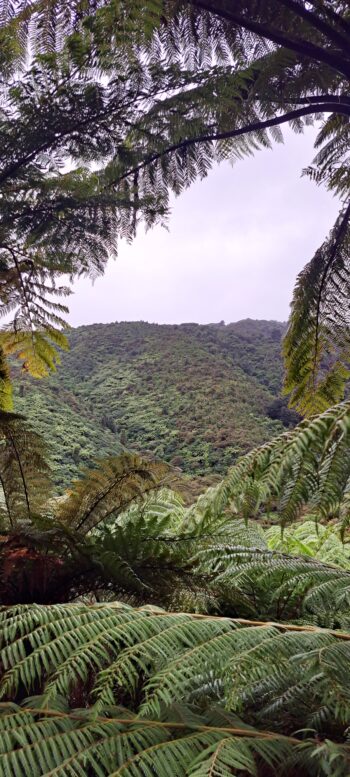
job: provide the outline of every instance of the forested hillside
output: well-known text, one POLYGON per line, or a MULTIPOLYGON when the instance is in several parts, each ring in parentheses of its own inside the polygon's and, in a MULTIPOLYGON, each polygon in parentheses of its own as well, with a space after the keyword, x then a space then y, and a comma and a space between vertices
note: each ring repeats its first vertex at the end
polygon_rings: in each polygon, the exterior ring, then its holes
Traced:
POLYGON ((246 320, 232 324, 208 324, 157 325, 143 322, 100 324, 70 330, 70 351, 62 353, 62 364, 55 375, 44 381, 34 381, 24 372, 16 383, 15 409, 25 414, 50 443, 51 455, 59 487, 65 486, 82 465, 90 464, 95 458, 118 452, 122 446, 141 451, 149 451, 181 468, 189 474, 204 475, 223 472, 241 454, 269 439, 283 429, 282 420, 286 426, 295 422, 296 416, 277 398, 281 387, 282 370, 280 353, 283 325, 276 322, 246 320))

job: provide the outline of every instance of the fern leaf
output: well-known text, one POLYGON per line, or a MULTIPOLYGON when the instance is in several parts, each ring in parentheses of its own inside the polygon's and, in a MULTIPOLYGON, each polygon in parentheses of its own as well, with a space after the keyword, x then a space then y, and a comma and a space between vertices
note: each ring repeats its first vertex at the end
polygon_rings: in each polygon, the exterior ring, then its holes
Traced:
POLYGON ((1 682, 2 698, 9 699, 0 706, 0 765, 4 773, 15 776, 22 770, 41 777, 51 774, 86 773, 99 776, 153 774, 160 777, 169 772, 197 777, 215 774, 226 777, 239 770, 256 775, 275 774, 282 758, 286 775, 326 775, 332 765, 345 777, 349 762, 349 747, 341 743, 349 718, 348 677, 350 634, 302 626, 170 613, 146 607, 138 610, 112 603, 92 606, 77 604, 58 606, 18 606, 0 611, 4 673, 1 682), (312 736, 292 733, 299 727, 332 734, 322 748, 312 736), (32 690, 43 694, 16 706, 32 690), (194 703, 196 687, 202 689, 201 704, 194 703), (121 708, 121 699, 128 701, 128 709, 121 708))
POLYGON ((343 399, 346 381, 349 375, 348 367, 350 353, 348 305, 347 301, 350 293, 349 268, 350 226, 350 204, 341 213, 329 237, 300 275, 295 289, 289 326, 284 342, 284 354, 286 366, 285 392, 291 394, 291 404, 304 414, 320 412, 343 399))
POLYGON ((19 526, 22 519, 31 519, 34 515, 39 513, 46 502, 51 490, 50 469, 46 459, 43 443, 40 437, 28 427, 21 417, 11 413, 1 412, 0 417, 0 479, 5 503, 1 510, 3 520, 5 527, 9 524, 13 527, 19 526))
POLYGON ((12 390, 9 368, 7 363, 6 358, 2 349, 0 349, 0 410, 7 412, 11 411, 13 409, 12 390))
POLYGON ((164 486, 166 479, 169 474, 169 467, 164 464, 145 460, 135 454, 123 454, 120 456, 108 459, 100 463, 99 469, 86 471, 85 476, 75 482, 67 500, 62 504, 58 517, 63 521, 68 523, 83 534, 93 527, 116 516, 127 508, 133 501, 141 498, 148 492, 164 486))

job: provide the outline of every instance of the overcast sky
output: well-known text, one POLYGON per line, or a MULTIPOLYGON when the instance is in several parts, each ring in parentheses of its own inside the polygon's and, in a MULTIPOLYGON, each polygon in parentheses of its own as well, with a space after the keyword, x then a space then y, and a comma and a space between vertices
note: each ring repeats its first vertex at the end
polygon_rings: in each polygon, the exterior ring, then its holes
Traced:
POLYGON ((333 224, 340 206, 324 188, 318 188, 301 174, 301 169, 312 161, 314 131, 311 127, 304 136, 285 131, 285 143, 263 151, 232 166, 225 163, 215 168, 204 181, 199 181, 173 202, 167 231, 159 226, 145 234, 142 230, 131 245, 121 243, 117 260, 110 262, 104 276, 93 284, 87 279, 74 284, 74 294, 68 302, 70 307, 69 321, 73 326, 98 322, 142 320, 161 323, 236 321, 246 317, 281 320, 287 320, 292 292, 297 273, 311 257, 333 224))

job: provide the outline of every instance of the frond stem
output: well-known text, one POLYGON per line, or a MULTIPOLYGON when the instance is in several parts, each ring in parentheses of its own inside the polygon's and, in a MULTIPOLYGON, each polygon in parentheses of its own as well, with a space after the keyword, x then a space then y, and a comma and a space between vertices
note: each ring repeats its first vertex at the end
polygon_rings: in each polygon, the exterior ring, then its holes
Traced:
POLYGON ((232 3, 230 9, 222 7, 218 0, 193 0, 193 5, 214 14, 246 29, 283 47, 293 51, 302 56, 327 64, 335 70, 350 78, 350 64, 323 48, 295 36, 292 39, 276 28, 270 27, 245 16, 241 13, 237 12, 232 8, 232 3))
POLYGON ((128 170, 107 186, 113 186, 158 160, 178 150, 183 149, 204 142, 218 141, 238 137, 243 135, 283 124, 308 115, 320 113, 332 113, 337 112, 350 117, 350 105, 344 105, 336 112, 334 103, 321 103, 314 105, 310 105, 290 111, 283 115, 262 121, 257 121, 239 128, 222 132, 216 132, 200 135, 177 142, 160 151, 156 152, 134 167, 128 170))

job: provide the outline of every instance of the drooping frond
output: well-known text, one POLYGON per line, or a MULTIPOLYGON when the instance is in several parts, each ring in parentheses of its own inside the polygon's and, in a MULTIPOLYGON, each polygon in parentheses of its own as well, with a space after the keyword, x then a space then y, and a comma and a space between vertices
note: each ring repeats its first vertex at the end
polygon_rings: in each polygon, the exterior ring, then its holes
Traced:
POLYGON ((2 348, 0 348, 0 410, 7 412, 11 411, 13 409, 12 392, 12 387, 10 377, 9 367, 4 353, 2 348))
MULTIPOLYGON (((36 329, 33 321, 23 320, 23 326, 19 323, 17 318, 15 326, 20 328, 14 330, 12 324, 7 331, 0 332, 0 341, 3 350, 6 355, 15 355, 21 360, 23 371, 27 372, 34 377, 39 378, 47 376, 50 371, 55 371, 57 366, 60 362, 60 357, 57 347, 65 351, 68 346, 68 342, 64 334, 50 323, 40 324, 40 329, 36 329)), ((61 324, 65 327, 63 320, 61 324)))
POLYGON ((299 276, 294 296, 288 330, 284 342, 284 352, 286 368, 285 392, 291 395, 290 403, 306 415, 322 411, 331 405, 343 399, 346 382, 349 376, 350 348, 348 303, 350 292, 350 203, 341 213, 328 239, 316 253, 314 257, 299 276))
POLYGON ((4 47, 1 128, 0 183, 2 198, 0 258, 1 262, 0 293, 4 311, 14 313, 11 349, 23 354, 24 363, 38 375, 53 367, 56 359, 50 340, 62 347, 61 329, 66 308, 54 299, 68 291, 60 283, 62 276, 95 275, 103 271, 109 256, 115 255, 119 237, 132 239, 141 220, 150 226, 167 216, 170 192, 180 193, 198 177, 204 177, 216 161, 239 159, 282 139, 279 125, 287 123, 298 132, 317 115, 333 113, 348 120, 350 107, 347 96, 348 60, 348 26, 342 6, 331 14, 322 7, 305 11, 300 3, 268 1, 263 10, 254 0, 236 3, 234 9, 214 0, 178 3, 168 0, 71 3, 45 1, 32 3, 0 3, 0 34, 4 47), (24 53, 29 46, 31 55, 24 65, 24 53), (301 38, 295 38, 296 24, 301 38), (72 169, 63 173, 68 162, 72 169))
POLYGON ((146 3, 141 0, 125 0, 117 3, 106 0, 88 0, 82 4, 79 0, 73 0, 68 3, 64 0, 42 0, 28 4, 25 0, 20 0, 16 3, 3 0, 0 4, 0 40, 6 41, 12 37, 12 46, 7 46, 0 64, 6 68, 24 67, 28 58, 28 54, 52 54, 63 50, 69 39, 77 54, 86 55, 84 47, 84 38, 88 39, 93 31, 96 40, 108 60, 108 49, 114 46, 123 46, 126 53, 133 46, 139 45, 148 40, 159 24, 164 8, 163 0, 154 0, 146 3))
POLYGON ((143 775, 189 777, 230 777, 234 774, 251 775, 255 777, 273 777, 283 760, 285 777, 311 777, 326 777, 330 765, 338 770, 332 775, 346 777, 348 751, 346 746, 327 742, 320 748, 312 739, 301 743, 295 738, 258 730, 246 725, 236 716, 217 707, 203 715, 185 707, 177 708, 165 719, 145 720, 120 707, 110 708, 98 717, 85 709, 77 709, 71 712, 30 707, 23 709, 12 704, 1 706, 0 729, 6 751, 0 754, 0 762, 10 777, 17 777, 21 768, 28 769, 33 777, 49 777, 53 774, 62 777, 68 772, 83 777, 87 774, 108 777, 139 777, 143 775))
POLYGON ((305 9, 305 4, 287 1, 270 0, 262 5, 252 0, 242 0, 231 7, 219 0, 184 0, 180 3, 176 0, 154 0, 145 3, 139 0, 125 0, 116 4, 105 0, 85 3, 83 7, 77 2, 69 3, 47 0, 29 5, 24 1, 15 3, 6 1, 0 5, 1 26, 15 37, 18 57, 29 40, 32 50, 41 52, 59 50, 64 43, 66 36, 95 28, 105 34, 109 44, 113 44, 113 35, 118 39, 119 25, 125 24, 125 35, 142 35, 144 40, 161 27, 159 35, 169 57, 180 56, 181 46, 188 45, 187 57, 193 59, 195 53, 197 62, 206 57, 208 62, 214 50, 218 58, 227 56, 227 51, 235 43, 238 50, 243 47, 239 27, 245 32, 244 43, 247 48, 283 45, 288 46, 302 56, 332 65, 347 73, 349 30, 344 4, 338 2, 327 8, 328 4, 314 3, 314 9, 305 9), (333 51, 327 51, 331 44, 333 51))
POLYGON ((2 493, 0 512, 2 523, 5 528, 19 526, 22 520, 30 520, 43 509, 50 495, 51 484, 50 479, 50 469, 46 459, 43 443, 41 439, 25 422, 21 417, 10 413, 0 412, 0 478, 2 493))
POLYGON ((329 189, 333 191, 347 202, 350 185, 350 168, 349 145, 350 129, 348 119, 344 116, 340 116, 336 114, 331 114, 324 122, 316 138, 315 147, 318 151, 311 165, 303 172, 318 184, 325 183, 329 189))
POLYGON ((202 543, 193 560, 194 566, 203 577, 208 576, 217 599, 224 611, 252 617, 260 616, 284 622, 293 619, 329 627, 349 627, 350 587, 350 573, 348 568, 344 570, 335 563, 324 563, 303 555, 300 549, 297 556, 252 545, 240 545, 224 538, 202 543))
MULTIPOLYGON (((105 549, 100 558, 109 570, 110 580, 113 580, 113 570, 119 571, 119 559, 127 560, 138 577, 145 584, 138 594, 139 600, 158 603, 173 609, 202 612, 220 612, 241 617, 262 617, 286 622, 291 619, 332 627, 349 625, 350 587, 350 562, 348 545, 341 541, 341 527, 332 523, 327 526, 310 521, 296 525, 282 534, 279 525, 264 531, 257 521, 244 522, 229 511, 217 514, 182 507, 182 521, 170 520, 165 501, 163 510, 154 514, 151 501, 146 499, 144 503, 136 504, 106 532, 103 528, 96 549, 105 549)), ((118 587, 113 587, 115 594, 119 596, 118 587)), ((122 576, 126 573, 121 565, 122 576)))
POLYGON ((68 497, 59 508, 58 518, 83 535, 103 522, 114 519, 135 500, 140 499, 147 493, 164 486, 170 473, 168 465, 143 458, 136 454, 126 453, 100 462, 99 468, 94 470, 86 470, 85 474, 81 479, 74 482, 68 497))
POLYGON ((3 674, 0 687, 4 703, 0 724, 4 748, 0 756, 0 763, 9 775, 15 775, 20 765, 39 777, 54 772, 63 775, 69 766, 77 774, 115 775, 168 774, 169 763, 178 775, 212 775, 214 766, 220 764, 219 775, 229 777, 234 769, 246 770, 247 774, 274 776, 282 757, 286 775, 326 775, 331 763, 345 777, 349 763, 349 751, 343 740, 348 721, 350 703, 346 693, 350 645, 350 634, 298 626, 169 613, 151 608, 136 610, 115 604, 89 606, 78 605, 15 607, 1 612, 3 674), (33 691, 41 694, 18 708, 14 704, 33 691), (331 740, 319 750, 319 734, 331 740), (306 726, 309 732, 295 737, 294 730, 306 726), (119 704, 127 704, 129 710, 121 710, 119 704))
MULTIPOLYGON (((176 598, 184 602, 186 597, 183 589, 187 590, 187 600, 191 591, 194 604, 197 596, 203 598, 200 575, 197 580, 187 567, 189 551, 177 536, 177 528, 185 512, 181 498, 173 492, 163 488, 154 481, 148 496, 149 487, 146 481, 140 486, 140 493, 133 494, 131 505, 125 510, 122 501, 127 496, 129 485, 121 480, 109 497, 113 510, 107 514, 107 519, 99 524, 98 531, 89 532, 82 550, 91 560, 96 567, 95 578, 91 584, 95 591, 100 587, 104 598, 117 598, 134 603, 155 602, 167 607, 176 598)), ((86 528, 83 524, 81 531, 85 534, 86 528)))

